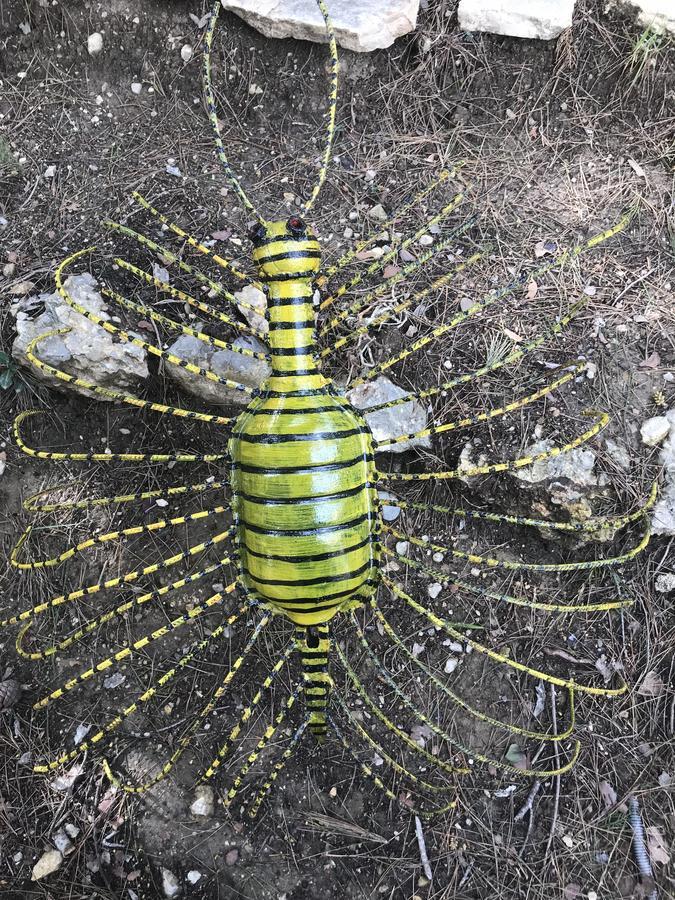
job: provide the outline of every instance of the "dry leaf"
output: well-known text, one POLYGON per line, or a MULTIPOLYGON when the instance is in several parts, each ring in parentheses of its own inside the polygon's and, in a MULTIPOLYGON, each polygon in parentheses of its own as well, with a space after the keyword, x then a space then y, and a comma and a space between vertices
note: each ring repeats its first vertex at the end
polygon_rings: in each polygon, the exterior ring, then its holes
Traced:
POLYGON ((109 811, 115 799, 118 790, 115 786, 111 785, 106 791, 102 799, 98 804, 97 809, 104 814, 109 811))
POLYGON ((593 665, 593 661, 588 658, 582 657, 576 657, 564 649, 544 647, 544 651, 547 655, 559 657, 575 664, 584 664, 593 665))
POLYGON ((605 780, 604 780, 599 783, 599 791, 606 809, 608 809, 615 805, 617 801, 617 794, 611 784, 605 780))
POLYGON ((400 273, 401 270, 399 266, 391 264, 384 267, 383 272, 383 276, 386 280, 400 273))
POLYGON ((410 731, 410 736, 412 740, 423 748, 432 735, 432 732, 428 725, 421 724, 415 724, 410 731))
POLYGON ((509 747, 505 755, 506 760, 514 767, 523 770, 528 768, 528 763, 527 756, 519 746, 518 744, 514 743, 509 746, 509 747))
POLYGON ((605 683, 607 683, 612 680, 614 674, 610 665, 608 665, 605 655, 603 654, 595 663, 595 667, 602 676, 605 683))
POLYGON ((539 718, 545 708, 546 693, 543 681, 538 683, 535 690, 537 698, 533 709, 533 715, 535 718, 539 718))
POLYGON ((536 281, 532 280, 527 283, 527 299, 532 300, 536 298, 538 291, 538 285, 536 281))
POLYGON ((235 848, 226 853, 225 859, 226 865, 231 866, 235 865, 237 863, 239 856, 239 850, 235 848))
POLYGON ((385 251, 383 247, 376 246, 369 249, 360 251, 355 254, 356 258, 361 261, 367 261, 379 259, 383 256, 385 251))
POLYGON ((663 838, 659 830, 656 826, 650 826, 646 828, 647 834, 647 843, 650 857, 653 863, 657 863, 663 865, 667 865, 670 860, 670 855, 663 838))
POLYGON ((76 763, 65 773, 56 777, 56 778, 51 781, 51 786, 54 790, 62 792, 69 790, 83 771, 83 763, 76 763))
POLYGON ((659 354, 654 350, 650 355, 639 364, 639 368, 658 368, 661 363, 661 359, 659 354))
POLYGON ((657 672, 651 669, 645 676, 642 682, 637 690, 637 694, 641 696, 653 697, 657 697, 661 695, 665 689, 665 684, 657 672))
POLYGON ((231 230, 219 230, 212 232, 212 238, 217 241, 225 241, 229 239, 232 233, 231 230))
POLYGON ((37 881, 46 877, 59 869, 63 861, 63 856, 58 850, 50 849, 44 853, 40 859, 36 863, 32 870, 31 881, 37 881))
POLYGON ((29 293, 35 288, 35 284, 31 281, 26 280, 18 283, 13 286, 9 291, 10 294, 14 296, 24 296, 29 293))
POLYGON ((193 13, 189 13, 189 17, 196 27, 200 29, 204 28, 208 22, 210 18, 210 13, 205 14, 204 16, 200 18, 193 13))
POLYGON ((640 177, 647 179, 647 176, 643 168, 632 158, 628 158, 628 163, 635 173, 640 177))
POLYGON ((582 896, 582 890, 580 886, 576 883, 570 883, 564 887, 562 892, 563 900, 574 900, 582 896))
POLYGON ((507 328, 504 328, 504 334, 508 337, 515 342, 520 342, 524 339, 520 335, 514 332, 507 328))

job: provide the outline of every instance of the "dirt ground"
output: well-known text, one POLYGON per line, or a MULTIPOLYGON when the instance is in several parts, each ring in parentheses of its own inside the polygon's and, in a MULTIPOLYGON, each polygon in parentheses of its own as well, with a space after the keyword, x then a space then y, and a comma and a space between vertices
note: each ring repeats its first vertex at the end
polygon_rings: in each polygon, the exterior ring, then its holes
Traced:
MULTIPOLYGON (((671 597, 655 591, 656 576, 673 570, 671 539, 654 537, 644 552, 624 565, 552 576, 487 570, 416 556, 425 565, 475 581, 485 589, 546 602, 602 602, 630 596, 634 605, 609 613, 557 615, 446 591, 433 601, 426 592, 432 578, 397 563, 389 568, 406 590, 462 627, 462 649, 452 648, 448 635, 384 597, 381 606, 416 658, 485 716, 540 732, 568 725, 571 702, 563 689, 553 705, 544 684, 466 649, 469 637, 532 667, 602 686, 602 670, 619 669, 629 690, 617 698, 576 695, 580 761, 563 777, 515 777, 480 757, 550 768, 569 758, 572 743, 523 742, 469 714, 433 683, 364 610, 356 617, 388 670, 428 716, 463 745, 464 754, 422 728, 368 660, 347 615, 336 622, 336 638, 378 706, 433 755, 472 769, 454 782, 452 811, 420 824, 433 879, 425 874, 409 787, 345 721, 350 751, 335 738, 318 747, 305 737, 252 822, 245 809, 300 722, 294 709, 229 809, 222 804, 233 778, 291 692, 298 669, 284 666, 220 768, 213 816, 194 816, 195 778, 213 756, 290 639, 290 627, 275 619, 262 635, 235 683, 168 778, 141 798, 111 788, 95 751, 45 776, 31 767, 66 750, 125 706, 238 608, 233 597, 148 649, 82 685, 45 711, 31 707, 49 689, 203 601, 231 572, 215 552, 116 593, 85 595, 38 618, 23 642, 32 653, 51 645, 125 600, 213 564, 210 576, 163 601, 135 607, 39 662, 16 655, 16 626, 0 632, 0 662, 23 687, 22 698, 0 717, 0 896, 11 898, 158 898, 166 895, 162 870, 173 872, 184 896, 193 898, 451 900, 649 897, 654 885, 637 875, 627 811, 628 797, 638 798, 660 897, 675 897, 673 618, 671 597), (66 847, 57 872, 31 882, 34 863, 54 845, 66 847), (369 764, 398 802, 359 769, 369 764), (446 676, 449 653, 460 654, 457 670, 446 676)), ((337 353, 326 370, 343 386, 496 287, 541 264, 538 254, 575 246, 634 212, 627 230, 573 263, 519 287, 486 312, 392 368, 392 379, 413 392, 472 370, 540 333, 581 298, 587 303, 563 334, 519 363, 433 400, 435 424, 473 415, 538 390, 558 364, 582 357, 591 369, 552 396, 503 417, 434 440, 430 448, 377 458, 381 472, 452 470, 471 437, 473 458, 494 462, 516 457, 541 436, 562 444, 587 428, 584 409, 607 410, 612 422, 591 444, 606 484, 588 499, 596 516, 638 509, 659 473, 658 453, 640 445, 640 422, 675 404, 675 200, 675 43, 642 30, 628 13, 580 0, 572 29, 547 44, 461 33, 453 1, 424 3, 418 30, 388 50, 365 56, 344 52, 335 159, 313 218, 329 264, 358 238, 378 231, 366 214, 376 203, 393 212, 444 169, 462 163, 460 178, 441 187, 396 225, 406 235, 421 227, 463 184, 467 198, 438 233, 476 216, 454 246, 399 289, 398 300, 479 251, 483 256, 448 287, 337 353), (617 462, 616 444, 627 450, 628 464, 617 462)), ((111 263, 114 254, 148 267, 142 249, 100 225, 108 217, 157 236, 158 229, 129 199, 137 189, 195 236, 218 236, 217 249, 247 264, 247 219, 220 170, 200 95, 202 19, 209 2, 0 0, 0 350, 9 351, 14 334, 13 302, 52 288, 55 265, 72 251, 96 244, 89 268, 121 292, 150 299, 111 263), (104 51, 90 57, 86 36, 101 31, 104 51)), ((223 452, 223 430, 146 415, 46 388, 23 369, 0 395, 0 558, 5 560, 33 517, 21 502, 49 484, 68 502, 228 477, 227 466, 92 465, 43 461, 20 454, 11 433, 15 413, 38 406, 49 414, 29 427, 30 443, 62 452, 223 452)), ((228 151, 249 192, 268 215, 286 216, 311 189, 321 144, 326 75, 325 47, 266 39, 224 14, 216 42, 218 97, 228 151)), ((246 643, 255 617, 250 614, 188 662, 137 716, 127 719, 105 751, 117 770, 140 782, 168 757, 246 643)), ((22 571, 0 565, 2 616, 159 560, 221 532, 228 513, 96 548, 57 567, 22 571)), ((554 537, 540 529, 468 520, 429 511, 404 513, 395 526, 407 534, 506 561, 594 560, 619 555, 638 544, 645 525, 640 520, 607 540, 554 537)), ((218 506, 223 491, 213 489, 167 506, 80 508, 41 517, 25 549, 34 558, 52 556, 90 535, 218 506)), ((407 500, 530 516, 559 515, 546 491, 527 491, 510 475, 391 488, 407 500)), ((335 661, 336 689, 384 744, 387 737, 335 661)), ((179 394, 154 364, 147 393, 155 400, 207 409, 179 394)), ((388 743, 395 760, 414 768, 405 744, 388 743)), ((371 260, 357 260, 348 272, 365 270, 371 260)))

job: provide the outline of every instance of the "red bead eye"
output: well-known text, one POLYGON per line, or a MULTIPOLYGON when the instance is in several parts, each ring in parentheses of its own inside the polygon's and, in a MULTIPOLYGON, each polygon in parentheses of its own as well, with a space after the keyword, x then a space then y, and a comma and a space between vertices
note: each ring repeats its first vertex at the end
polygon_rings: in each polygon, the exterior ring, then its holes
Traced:
POLYGON ((306 227, 304 221, 300 217, 296 216, 291 216, 287 222, 287 226, 289 230, 292 234, 299 235, 304 234, 306 227))

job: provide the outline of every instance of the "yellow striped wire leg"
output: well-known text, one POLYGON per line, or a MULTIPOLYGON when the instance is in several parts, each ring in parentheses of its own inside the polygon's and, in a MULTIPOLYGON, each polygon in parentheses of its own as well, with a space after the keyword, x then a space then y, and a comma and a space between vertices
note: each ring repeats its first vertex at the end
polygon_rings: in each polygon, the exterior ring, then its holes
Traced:
MULTIPOLYGON (((609 422, 608 414, 591 410, 569 436, 543 451, 508 455, 467 468, 380 464, 375 457, 408 442, 433 439, 442 455, 448 437, 541 406, 581 376, 584 362, 565 363, 551 379, 492 406, 435 417, 428 428, 376 440, 366 418, 327 374, 336 356, 402 314, 414 315, 487 257, 472 239, 475 216, 453 221, 468 192, 465 184, 408 236, 395 235, 377 260, 358 270, 359 254, 379 238, 367 237, 332 264, 323 266, 319 234, 307 219, 328 176, 336 128, 338 65, 336 44, 326 0, 316 0, 327 27, 331 63, 328 113, 318 173, 300 214, 268 220, 251 200, 225 152, 211 62, 220 4, 215 3, 205 34, 204 93, 220 162, 248 218, 253 218, 251 273, 172 221, 140 193, 133 195, 142 212, 163 229, 161 243, 124 223, 104 224, 138 253, 159 256, 173 269, 171 282, 146 262, 113 257, 113 272, 123 285, 106 283, 103 293, 116 315, 94 311, 72 298, 66 271, 90 258, 94 247, 72 253, 55 270, 57 290, 65 303, 92 325, 207 384, 230 389, 247 404, 239 415, 224 415, 97 385, 40 358, 46 341, 64 329, 36 337, 26 351, 30 365, 59 384, 169 423, 210 429, 213 444, 205 452, 71 452, 36 447, 39 410, 23 411, 13 423, 16 447, 35 460, 121 464, 173 467, 170 488, 155 479, 102 496, 69 495, 78 479, 46 487, 27 499, 25 509, 41 517, 19 537, 9 563, 34 578, 59 577, 59 587, 0 619, 0 627, 18 626, 17 651, 26 660, 52 660, 67 652, 77 667, 33 704, 51 712, 124 664, 145 665, 150 682, 70 749, 35 765, 47 772, 134 730, 133 721, 173 707, 172 690, 198 670, 209 684, 191 686, 171 745, 152 772, 139 775, 121 751, 105 757, 105 772, 124 791, 140 795, 186 764, 187 751, 210 735, 213 746, 196 776, 203 782, 229 773, 226 807, 241 798, 253 817, 308 733, 319 743, 333 740, 382 796, 426 817, 453 809, 458 779, 482 766, 543 779, 568 772, 582 748, 574 735, 579 697, 619 697, 627 685, 548 667, 538 656, 502 646, 484 633, 482 612, 526 615, 612 614, 633 602, 627 595, 548 600, 517 586, 517 579, 601 574, 636 557, 651 540, 646 515, 657 498, 656 484, 636 510, 581 522, 425 500, 427 483, 440 490, 462 478, 512 472, 571 452, 595 438, 609 422), (546 686, 565 708, 565 723, 534 721, 529 714, 500 717, 498 706, 464 694, 460 679, 419 654, 419 633, 460 646, 525 692, 546 686), (621 548, 597 559, 515 559, 493 550, 463 549, 447 533, 455 522, 507 532, 521 528, 556 536, 630 532, 621 548), (167 350, 167 335, 179 332, 210 348, 270 365, 269 376, 255 388, 167 350), (391 275, 385 268, 432 226, 441 233, 436 243, 391 275), (228 278, 265 291, 265 329, 251 316, 264 311, 238 299, 223 281, 228 278), (84 515, 88 530, 82 539, 53 547, 67 517, 84 515), (527 765, 515 765, 507 750, 514 740, 533 748, 527 765), (147 509, 179 502, 198 506, 152 519, 147 509), (184 479, 182 466, 218 466, 217 473, 184 479), (234 340, 242 334, 266 341, 264 350, 244 348, 234 340), (484 585, 484 573, 511 577, 508 589, 484 585), (424 514, 431 515, 442 534, 418 534, 424 514), (273 662, 261 663, 262 635, 275 647, 273 662), (157 339, 139 335, 133 317, 143 317, 157 339), (490 746, 471 744, 472 730, 490 733, 490 746), (461 246, 461 262, 443 263, 443 253, 461 246), (427 286, 412 292, 407 279, 429 276, 427 286), (189 626, 202 630, 186 647, 181 644, 189 626), (459 622, 448 609, 449 595, 463 611, 459 622), (134 547, 131 568, 119 561, 128 546, 134 547), (439 584, 434 596, 424 589, 431 577, 439 584)), ((489 292, 358 375, 359 386, 398 366, 412 367, 442 337, 494 310, 535 275, 540 279, 627 228, 629 218, 489 292)), ((583 307, 578 303, 516 349, 443 383, 426 385, 369 411, 392 410, 415 399, 429 403, 523 361, 559 335, 583 307)), ((459 181, 459 165, 413 196, 383 227, 396 228, 420 202, 459 181)))

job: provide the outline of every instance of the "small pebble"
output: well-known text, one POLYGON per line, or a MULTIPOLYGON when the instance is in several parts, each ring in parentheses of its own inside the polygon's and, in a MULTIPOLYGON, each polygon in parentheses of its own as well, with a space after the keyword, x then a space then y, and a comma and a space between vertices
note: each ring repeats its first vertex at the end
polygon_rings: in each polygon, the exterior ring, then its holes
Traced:
POLYGON ((198 785, 195 791, 196 800, 191 804, 190 811, 192 815, 204 817, 212 817, 214 810, 214 793, 212 788, 207 785, 198 785))
POLYGON ((439 583, 433 583, 427 587, 427 592, 430 598, 435 599, 438 597, 442 590, 442 585, 439 583))
POLYGON ((161 868, 162 884, 162 889, 165 897, 170 898, 174 898, 180 896, 182 889, 180 884, 175 874, 170 870, 166 868, 161 868))
POLYGON ((180 53, 182 59, 185 63, 189 62, 193 55, 193 50, 192 46, 186 44, 182 46, 180 53))
POLYGON ((668 593, 675 590, 675 573, 664 573, 657 576, 655 586, 657 592, 662 593, 668 593))
POLYGON ((409 541, 400 541, 395 544, 396 553, 400 555, 406 555, 409 549, 409 541))
POLYGON ((196 870, 190 870, 187 874, 187 879, 190 884, 195 884, 202 878, 202 873, 196 870))
POLYGON ((381 204, 377 204, 368 211, 368 216, 372 219, 376 221, 384 222, 388 219, 388 215, 381 204))
POLYGON ((445 664, 444 671, 446 674, 450 674, 454 672, 460 662, 457 658, 450 656, 445 664))
POLYGON ((140 94, 142 90, 142 84, 138 82, 132 82, 131 85, 131 92, 136 95, 140 94))
POLYGON ((670 421, 664 416, 657 416, 646 420, 642 425, 640 431, 643 445, 647 446, 654 447, 660 444, 667 436, 670 430, 670 421))
POLYGON ((102 34, 98 32, 94 32, 88 36, 87 43, 87 48, 90 55, 95 55, 101 52, 103 48, 103 38, 102 34))

